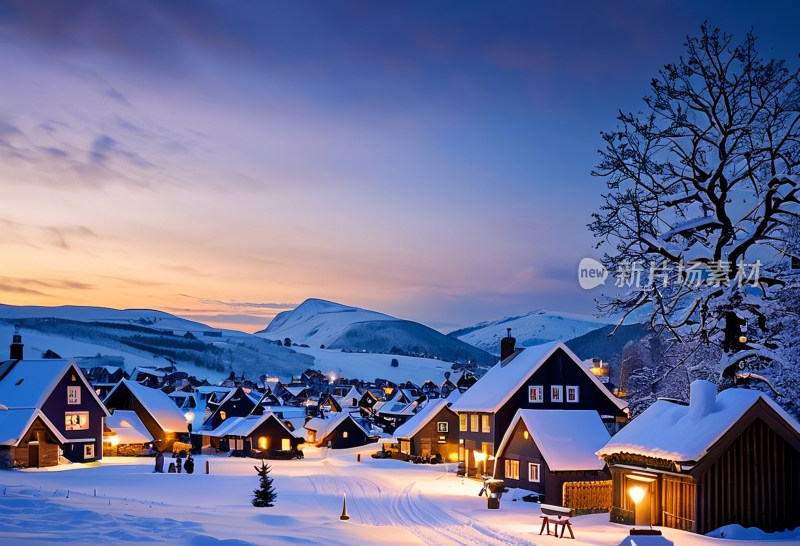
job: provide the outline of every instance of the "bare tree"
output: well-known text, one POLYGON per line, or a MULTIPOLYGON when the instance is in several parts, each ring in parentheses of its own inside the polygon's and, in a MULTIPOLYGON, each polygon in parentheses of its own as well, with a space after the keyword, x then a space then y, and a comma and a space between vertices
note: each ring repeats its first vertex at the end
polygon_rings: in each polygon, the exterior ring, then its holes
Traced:
POLYGON ((619 113, 617 129, 601 134, 606 144, 593 175, 603 178, 608 188, 602 207, 588 226, 606 249, 604 264, 615 273, 620 291, 600 303, 602 311, 629 313, 647 309, 652 327, 679 342, 721 343, 726 318, 749 324, 748 342, 722 357, 721 370, 743 369, 748 361, 778 358, 765 321, 777 291, 786 282, 783 256, 788 228, 798 216, 800 153, 800 85, 798 69, 789 69, 783 60, 762 59, 751 31, 739 45, 727 34, 703 24, 699 37, 687 37, 685 55, 676 63, 666 65, 652 81, 643 113, 619 113))

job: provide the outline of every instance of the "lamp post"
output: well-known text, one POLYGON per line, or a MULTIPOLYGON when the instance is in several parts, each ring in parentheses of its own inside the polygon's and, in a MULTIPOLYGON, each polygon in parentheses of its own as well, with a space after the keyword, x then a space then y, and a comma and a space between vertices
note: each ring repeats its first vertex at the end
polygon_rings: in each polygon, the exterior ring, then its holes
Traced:
POLYGON ((185 418, 187 422, 188 426, 188 431, 191 436, 192 429, 192 425, 194 418, 194 412, 188 412, 185 414, 185 418))
POLYGON ((628 489, 628 493, 634 504, 634 527, 630 531, 630 535, 662 535, 661 531, 652 529, 652 526, 650 518, 650 508, 648 504, 647 511, 648 511, 647 518, 650 529, 635 529, 636 521, 636 514, 638 506, 644 499, 647 492, 642 486, 634 486, 628 489))

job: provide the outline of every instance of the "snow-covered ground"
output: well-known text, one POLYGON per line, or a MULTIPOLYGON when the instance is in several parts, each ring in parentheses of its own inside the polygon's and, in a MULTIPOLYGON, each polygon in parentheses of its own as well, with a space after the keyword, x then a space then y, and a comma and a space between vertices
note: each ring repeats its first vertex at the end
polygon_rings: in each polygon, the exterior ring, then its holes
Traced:
POLYGON ((444 381, 444 372, 451 370, 452 363, 439 360, 417 357, 387 354, 367 353, 346 353, 336 350, 306 348, 300 347, 291 347, 297 352, 313 356, 315 360, 313 367, 327 374, 351 378, 356 377, 368 380, 379 378, 387 379, 394 382, 402 382, 411 381, 419 385, 430 379, 438 384, 444 381), (391 362, 395 357, 398 361, 398 367, 392 367, 391 362))
MULTIPOLYGON (((54 540, 84 544, 98 543, 243 544, 516 544, 563 545, 563 539, 538 535, 540 523, 538 505, 513 500, 524 493, 515 489, 503 496, 500 510, 488 510, 486 499, 477 496, 481 483, 454 476, 454 465, 416 465, 389 460, 373 460, 368 455, 376 449, 375 445, 327 454, 325 449, 307 449, 304 461, 271 461, 278 499, 274 508, 253 508, 249 502, 258 483, 253 460, 198 456, 195 474, 152 474, 153 459, 108 458, 96 466, 73 465, 51 469, 0 472, 0 544, 51 544, 54 540), (339 521, 345 493, 350 521, 339 521), (204 474, 205 461, 210 460, 211 474, 204 474)), ((609 523, 607 514, 574 517, 575 545, 609 545, 632 544, 626 526, 609 523)), ((764 544, 752 541, 709 538, 665 528, 663 539, 636 540, 635 544, 693 546, 764 544)), ((796 544, 800 534, 770 535, 772 545, 796 544)), ((732 534, 759 536, 754 532, 733 528, 732 534)))

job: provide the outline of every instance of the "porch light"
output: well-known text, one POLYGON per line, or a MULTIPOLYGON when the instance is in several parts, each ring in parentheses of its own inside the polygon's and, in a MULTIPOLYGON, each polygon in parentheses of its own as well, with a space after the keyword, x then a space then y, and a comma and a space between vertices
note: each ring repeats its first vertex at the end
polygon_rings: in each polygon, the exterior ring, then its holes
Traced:
POLYGON ((635 504, 639 503, 643 500, 645 495, 645 491, 642 487, 634 486, 628 490, 629 495, 635 504))

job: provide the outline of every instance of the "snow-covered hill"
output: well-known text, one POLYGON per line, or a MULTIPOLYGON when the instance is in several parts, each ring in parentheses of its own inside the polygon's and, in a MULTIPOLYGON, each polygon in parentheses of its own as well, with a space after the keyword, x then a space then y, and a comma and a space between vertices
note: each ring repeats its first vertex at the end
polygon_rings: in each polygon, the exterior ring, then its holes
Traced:
POLYGON ((403 320, 377 312, 318 299, 309 299, 293 310, 283 312, 276 316, 266 329, 255 334, 269 339, 282 341, 289 338, 293 344, 305 344, 312 348, 336 349, 356 352, 379 353, 391 353, 434 356, 445 361, 462 362, 474 360, 483 365, 492 365, 496 361, 491 355, 457 339, 446 336, 424 325, 411 321, 403 320))
POLYGON ((537 310, 521 316, 509 317, 492 321, 482 322, 474 326, 452 332, 448 335, 470 344, 493 354, 499 354, 500 340, 505 337, 507 328, 512 328, 511 334, 517 341, 517 346, 525 347, 556 340, 568 341, 609 324, 601 319, 585 315, 574 314, 537 310))

